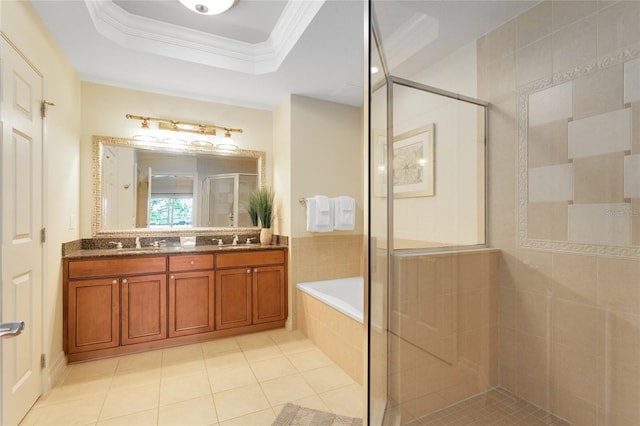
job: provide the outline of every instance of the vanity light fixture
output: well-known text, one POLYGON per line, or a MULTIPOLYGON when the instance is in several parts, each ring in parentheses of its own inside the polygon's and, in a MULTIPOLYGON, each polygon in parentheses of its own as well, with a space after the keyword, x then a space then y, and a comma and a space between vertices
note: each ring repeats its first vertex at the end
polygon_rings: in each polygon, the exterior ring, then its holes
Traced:
POLYGON ((140 133, 133 136, 133 139, 137 141, 148 142, 157 142, 158 138, 152 135, 148 118, 143 118, 141 125, 140 133))
MULTIPOLYGON (((135 135, 132 139, 142 141, 158 141, 158 138, 149 134, 150 130, 150 122, 158 122, 158 129, 179 132, 193 133, 200 136, 190 143, 195 146, 205 147, 209 147, 214 145, 207 136, 216 136, 216 130, 220 130, 224 131, 224 139, 223 143, 217 145, 217 148, 228 151, 234 151, 238 149, 231 138, 232 132, 243 133, 243 129, 226 127, 212 124, 203 124, 192 122, 175 120, 163 118, 145 117, 137 115, 126 114, 126 118, 142 121, 141 127, 143 129, 140 135, 135 135)), ((178 140, 182 143, 187 143, 183 138, 165 138, 163 142, 170 142, 178 140)))
POLYGON ((238 0, 179 0, 179 2, 190 10, 196 13, 204 15, 217 15, 225 12, 235 6, 238 2, 238 0))
POLYGON ((221 150, 230 151, 236 151, 238 148, 231 137, 231 132, 227 130, 225 132, 225 136, 222 143, 216 145, 216 148, 221 150))

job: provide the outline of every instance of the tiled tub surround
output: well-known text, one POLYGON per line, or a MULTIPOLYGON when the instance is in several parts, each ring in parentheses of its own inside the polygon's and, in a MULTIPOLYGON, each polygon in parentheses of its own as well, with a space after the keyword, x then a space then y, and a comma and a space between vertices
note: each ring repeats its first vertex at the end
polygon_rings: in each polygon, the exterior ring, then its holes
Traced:
POLYGON ((364 276, 365 262, 363 253, 364 237, 360 234, 349 234, 337 235, 315 235, 311 237, 298 237, 289 239, 289 250, 290 254, 289 265, 290 274, 289 279, 289 300, 291 300, 291 310, 289 314, 293 329, 297 328, 298 311, 296 291, 297 283, 304 282, 326 280, 356 276, 364 276))
POLYGON ((478 96, 490 102, 488 153, 488 243, 502 252, 498 270, 500 385, 513 393, 578 425, 640 425, 640 263, 638 247, 640 243, 637 157, 640 153, 640 73, 640 1, 545 1, 478 40, 478 96))
POLYGON ((363 356, 365 327, 363 323, 359 322, 312 296, 298 289, 297 293, 298 313, 298 325, 301 332, 358 383, 363 384, 363 356))
POLYGON ((498 384, 497 297, 497 271, 499 250, 480 249, 459 252, 395 255, 394 260, 394 278, 389 302, 390 306, 389 374, 391 403, 401 412, 403 422, 408 422, 490 389, 498 384))

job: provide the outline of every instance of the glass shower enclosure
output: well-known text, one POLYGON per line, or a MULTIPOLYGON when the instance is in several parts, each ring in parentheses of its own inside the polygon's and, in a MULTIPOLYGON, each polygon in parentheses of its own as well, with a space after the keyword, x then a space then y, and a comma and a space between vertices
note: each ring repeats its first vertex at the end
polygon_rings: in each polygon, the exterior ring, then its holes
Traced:
POLYGON ((372 8, 370 57, 372 70, 369 98, 369 153, 369 233, 370 237, 369 348, 369 424, 400 425, 413 424, 429 414, 497 385, 497 369, 494 306, 490 302, 494 293, 489 278, 496 259, 482 249, 485 243, 485 145, 487 125, 487 102, 395 76, 392 72, 396 52, 384 49, 394 45, 381 33, 374 2, 372 8), (466 316, 468 304, 476 301, 476 316, 466 316))

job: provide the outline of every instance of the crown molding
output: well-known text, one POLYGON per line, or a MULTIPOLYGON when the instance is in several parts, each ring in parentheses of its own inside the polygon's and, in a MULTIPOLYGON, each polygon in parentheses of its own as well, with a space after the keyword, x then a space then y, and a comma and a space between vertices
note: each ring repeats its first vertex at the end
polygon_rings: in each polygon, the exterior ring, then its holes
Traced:
POLYGON ((121 46, 145 52, 224 69, 250 74, 263 74, 276 71, 293 48, 326 0, 298 1, 288 1, 270 36, 266 41, 253 44, 207 33, 129 13, 118 6, 111 0, 84 0, 95 29, 98 33, 121 46))

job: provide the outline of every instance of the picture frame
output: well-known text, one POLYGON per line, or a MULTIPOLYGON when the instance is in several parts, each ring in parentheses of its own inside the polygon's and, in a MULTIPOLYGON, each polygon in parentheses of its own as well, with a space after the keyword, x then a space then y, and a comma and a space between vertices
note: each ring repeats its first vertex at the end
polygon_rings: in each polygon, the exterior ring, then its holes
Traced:
MULTIPOLYGON (((434 132, 435 126, 431 123, 425 126, 397 135, 393 142, 393 162, 394 198, 430 197, 435 195, 435 166, 434 150, 435 136, 434 132)), ((386 133, 382 131, 374 131, 374 159, 375 167, 374 194, 379 197, 387 197, 387 140, 386 133)))

